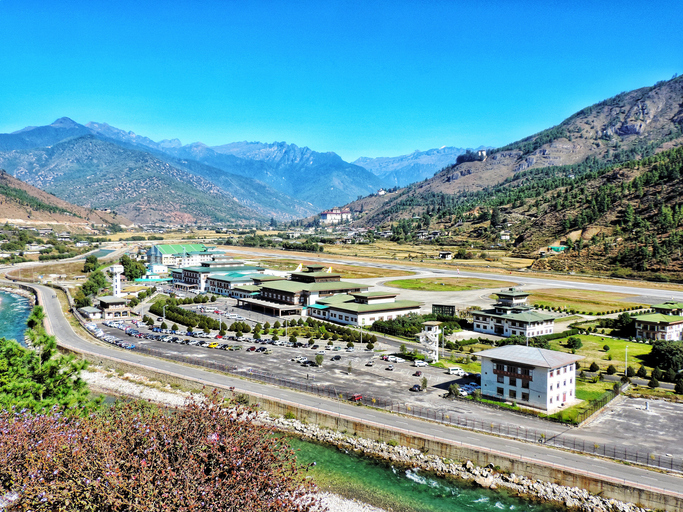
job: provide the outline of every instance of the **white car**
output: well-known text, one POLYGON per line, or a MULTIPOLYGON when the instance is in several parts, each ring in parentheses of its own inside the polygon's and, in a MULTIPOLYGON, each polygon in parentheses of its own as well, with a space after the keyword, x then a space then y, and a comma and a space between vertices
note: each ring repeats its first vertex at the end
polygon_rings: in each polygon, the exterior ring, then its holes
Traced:
POLYGON ((316 352, 316 355, 322 355, 326 354, 326 351, 324 350, 320 350, 316 352))
POLYGON ((420 360, 416 360, 414 363, 414 366, 417 367, 426 367, 429 365, 424 361, 420 360))
POLYGON ((391 362, 392 363, 396 363, 397 361, 397 360, 396 356, 388 356, 387 361, 391 362))
POLYGON ((453 367, 449 368, 448 373, 450 375, 455 375, 460 376, 462 377, 467 375, 467 373, 462 369, 458 367, 453 367))

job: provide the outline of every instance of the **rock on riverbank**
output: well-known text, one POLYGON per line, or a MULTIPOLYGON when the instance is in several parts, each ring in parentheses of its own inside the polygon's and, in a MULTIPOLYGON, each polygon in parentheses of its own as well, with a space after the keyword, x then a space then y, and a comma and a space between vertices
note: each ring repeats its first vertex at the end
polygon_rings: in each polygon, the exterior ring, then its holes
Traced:
POLYGON ((462 463, 447 461, 436 456, 424 454, 418 450, 400 446, 394 446, 381 442, 347 436, 341 433, 287 419, 272 419, 264 417, 266 423, 272 424, 275 428, 293 433, 305 440, 336 446, 341 449, 353 451, 366 457, 379 458, 402 467, 408 467, 433 473, 441 477, 455 478, 474 483, 480 487, 492 489, 505 488, 524 498, 563 505, 569 509, 585 512, 644 512, 648 510, 635 505, 593 495, 584 489, 563 486, 552 483, 533 480, 523 476, 499 473, 491 468, 483 468, 476 466, 469 460, 462 463))

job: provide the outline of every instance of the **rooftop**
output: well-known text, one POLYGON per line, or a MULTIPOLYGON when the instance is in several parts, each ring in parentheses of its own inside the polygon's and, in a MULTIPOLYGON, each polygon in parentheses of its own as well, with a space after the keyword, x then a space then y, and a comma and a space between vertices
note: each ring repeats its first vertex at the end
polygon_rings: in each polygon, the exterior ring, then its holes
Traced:
POLYGON ((381 298, 389 298, 396 297, 398 293, 382 292, 377 291, 373 292, 353 292, 349 294, 355 297, 372 298, 376 299, 381 298))
POLYGON ((390 303, 368 304, 363 304, 354 302, 350 302, 334 304, 329 305, 330 309, 354 313, 368 313, 377 311, 389 311, 407 309, 419 309, 421 305, 421 302, 406 300, 400 300, 390 303))
POLYGON ((632 317, 635 320, 643 322, 672 324, 673 323, 683 323, 683 316, 673 315, 666 315, 659 313, 650 314, 640 315, 632 317))
POLYGON ((101 303, 108 304, 126 304, 127 302, 126 298, 121 298, 113 296, 101 296, 103 297, 98 297, 98 299, 101 303))
POLYGON ((519 345, 507 345, 475 353, 476 355, 480 357, 527 365, 538 367, 555 368, 571 364, 585 357, 557 351, 519 345))
POLYGON ((510 288, 506 290, 502 290, 499 292, 497 292, 498 297, 527 297, 531 294, 530 293, 519 290, 515 288, 510 288))
POLYGON ((263 289, 267 289, 272 290, 291 293, 295 293, 303 291, 328 291, 354 289, 367 289, 369 285, 350 282, 338 281, 314 283, 307 283, 292 281, 286 281, 282 280, 263 284, 263 289))

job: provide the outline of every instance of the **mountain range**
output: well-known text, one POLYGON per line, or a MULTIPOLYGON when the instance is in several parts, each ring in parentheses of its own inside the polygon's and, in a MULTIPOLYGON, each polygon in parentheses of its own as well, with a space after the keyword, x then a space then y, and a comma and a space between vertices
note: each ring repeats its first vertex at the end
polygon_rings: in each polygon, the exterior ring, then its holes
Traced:
POLYGON ((162 222, 173 223, 213 222, 260 222, 270 217, 287 220, 310 216, 322 210, 406 181, 422 179, 425 172, 430 175, 446 161, 453 161, 462 150, 447 148, 391 159, 364 159, 371 171, 362 166, 346 162, 333 152, 322 153, 287 143, 238 142, 211 147, 199 142, 184 145, 177 139, 158 141, 102 123, 92 122, 82 125, 64 117, 47 126, 28 127, 10 134, 0 134, 0 167, 16 177, 76 204, 91 208, 110 208, 138 223, 162 222))

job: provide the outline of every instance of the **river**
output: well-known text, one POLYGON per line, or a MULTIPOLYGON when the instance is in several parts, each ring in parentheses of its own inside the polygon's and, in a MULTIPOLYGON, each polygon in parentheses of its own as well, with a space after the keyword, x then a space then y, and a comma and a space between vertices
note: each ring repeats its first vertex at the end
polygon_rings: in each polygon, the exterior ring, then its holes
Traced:
POLYGON ((322 491, 337 494, 346 498, 358 500, 388 511, 399 512, 483 512, 506 510, 511 511, 546 512, 563 510, 549 505, 532 503, 498 491, 484 490, 453 480, 440 479, 421 472, 399 469, 381 462, 340 451, 339 449, 306 442, 293 438, 289 442, 297 454, 298 461, 305 464, 317 463, 308 471, 313 480, 322 491))
POLYGON ((24 345, 24 333, 26 329, 26 321, 31 311, 31 307, 28 299, 24 297, 3 291, 0 291, 0 337, 17 340, 20 344, 24 345))

